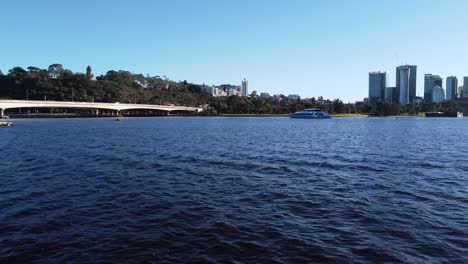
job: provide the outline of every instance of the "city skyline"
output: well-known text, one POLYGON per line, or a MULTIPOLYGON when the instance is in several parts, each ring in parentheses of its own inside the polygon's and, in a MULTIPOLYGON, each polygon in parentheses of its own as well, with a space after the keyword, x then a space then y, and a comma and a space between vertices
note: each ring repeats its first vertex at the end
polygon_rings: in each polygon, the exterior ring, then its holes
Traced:
POLYGON ((423 96, 420 96, 416 89, 417 85, 417 73, 418 65, 401 65, 396 67, 395 74, 396 78, 394 87, 390 86, 388 81, 389 71, 373 71, 369 72, 368 85, 368 96, 363 99, 374 105, 380 101, 384 101, 396 103, 405 106, 413 102, 413 104, 422 102, 431 103, 438 103, 446 101, 450 101, 460 99, 468 99, 468 76, 463 76, 463 85, 459 87, 458 77, 453 75, 447 76, 445 80, 445 89, 444 86, 444 78, 439 75, 425 72, 423 86, 424 84, 423 96))

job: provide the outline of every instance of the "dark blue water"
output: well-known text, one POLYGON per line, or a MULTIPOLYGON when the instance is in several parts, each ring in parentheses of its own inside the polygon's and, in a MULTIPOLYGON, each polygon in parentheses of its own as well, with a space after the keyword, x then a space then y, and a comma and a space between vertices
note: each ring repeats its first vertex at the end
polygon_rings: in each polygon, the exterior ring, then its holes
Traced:
POLYGON ((0 263, 126 262, 181 263, 301 263, 320 262, 343 263, 367 262, 416 263, 468 263, 468 119, 379 118, 316 120, 294 120, 287 118, 196 118, 137 118, 116 122, 111 119, 18 120, 15 127, 0 129, 0 263))

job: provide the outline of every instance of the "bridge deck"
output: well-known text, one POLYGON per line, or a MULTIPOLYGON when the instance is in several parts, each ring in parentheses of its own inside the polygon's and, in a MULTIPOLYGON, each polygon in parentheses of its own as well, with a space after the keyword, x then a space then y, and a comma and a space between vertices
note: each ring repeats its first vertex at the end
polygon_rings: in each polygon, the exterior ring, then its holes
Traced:
POLYGON ((169 111, 167 112, 174 111, 202 112, 202 108, 181 106, 165 105, 132 104, 112 103, 79 102, 50 101, 40 101, 18 100, 0 100, 0 109, 5 110, 5 109, 22 108, 66 108, 89 109, 94 109, 113 110, 117 111, 130 110, 148 110, 169 111))

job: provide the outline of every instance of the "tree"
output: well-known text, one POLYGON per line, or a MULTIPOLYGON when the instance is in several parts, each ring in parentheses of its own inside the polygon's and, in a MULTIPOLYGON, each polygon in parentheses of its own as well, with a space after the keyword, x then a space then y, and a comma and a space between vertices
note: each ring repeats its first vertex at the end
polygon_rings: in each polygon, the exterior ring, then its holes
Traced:
POLYGON ((15 79, 21 79, 26 77, 27 73, 22 67, 14 67, 14 68, 9 70, 9 76, 10 76, 15 79))
POLYGON ((3 73, 0 69, 0 76, 3 76, 3 73))
POLYGON ((90 80, 95 76, 92 74, 92 70, 90 66, 88 65, 86 69, 86 77, 89 81, 90 80))
POLYGON ((406 112, 411 115, 415 115, 417 112, 417 110, 414 104, 411 103, 407 105, 406 108, 406 112))
POLYGON ((388 102, 383 101, 379 101, 376 105, 376 109, 375 114, 378 116, 400 115, 401 106, 398 104, 396 104, 388 102))
POLYGON ((74 73, 70 70, 67 69, 62 71, 60 76, 63 78, 72 78, 74 77, 74 73))
POLYGON ((37 67, 31 66, 30 66, 26 69, 28 69, 30 73, 35 73, 40 71, 41 69, 37 67))
POLYGON ((62 65, 60 64, 53 64, 48 67, 49 76, 52 78, 57 79, 59 77, 60 77, 64 70, 62 65))
POLYGON ((336 113, 344 113, 345 109, 345 106, 343 102, 339 99, 335 99, 334 101, 333 99, 333 112, 336 113))

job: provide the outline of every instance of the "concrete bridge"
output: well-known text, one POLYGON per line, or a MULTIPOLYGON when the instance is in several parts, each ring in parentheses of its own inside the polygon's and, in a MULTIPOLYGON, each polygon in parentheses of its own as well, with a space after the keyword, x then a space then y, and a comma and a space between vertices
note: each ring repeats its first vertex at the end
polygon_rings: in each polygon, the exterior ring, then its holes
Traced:
POLYGON ((0 118, 4 117, 5 110, 9 109, 32 108, 61 108, 84 109, 89 109, 94 110, 98 113, 99 110, 110 110, 114 114, 119 115, 120 111, 133 110, 146 110, 163 111, 169 113, 173 111, 195 112, 196 113, 203 111, 203 108, 168 105, 158 105, 136 104, 108 103, 82 102, 51 101, 42 101, 20 100, 0 100, 0 118))

